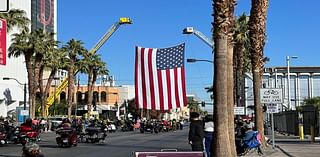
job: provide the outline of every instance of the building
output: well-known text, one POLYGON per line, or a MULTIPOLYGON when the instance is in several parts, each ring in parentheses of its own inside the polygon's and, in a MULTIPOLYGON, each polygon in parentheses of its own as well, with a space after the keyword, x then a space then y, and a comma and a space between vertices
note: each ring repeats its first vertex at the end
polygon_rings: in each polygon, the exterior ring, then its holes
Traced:
MULTIPOLYGON (((10 58, 7 57, 7 65, 0 65, 0 116, 16 115, 16 109, 23 106, 24 102, 24 88, 23 84, 28 84, 27 79, 27 71, 25 65, 24 58, 25 57, 21 56, 17 58, 12 57, 10 58), (3 80, 4 77, 9 77, 17 80, 9 79, 11 80, 3 80)), ((9 9, 17 9, 24 10, 27 16, 31 21, 30 29, 33 30, 40 28, 44 28, 48 31, 57 31, 57 0, 9 0, 9 9)), ((12 31, 7 33, 7 48, 10 47, 11 35, 19 31, 16 27, 12 31)))
MULTIPOLYGON (((283 96, 284 102, 283 104, 279 104, 278 109, 279 111, 286 110, 290 108, 294 110, 299 106, 304 105, 303 101, 307 98, 311 98, 315 97, 320 96, 320 67, 290 67, 290 97, 288 100, 288 74, 287 67, 272 67, 270 68, 266 68, 262 78, 262 85, 266 88, 281 88, 283 92, 283 96), (289 101, 291 101, 291 106, 289 106, 289 101)), ((246 115, 250 115, 254 112, 252 110, 247 108, 249 107, 254 105, 253 96, 253 89, 252 76, 249 74, 246 75, 245 84, 246 93, 245 96, 245 104, 247 109, 246 115)))

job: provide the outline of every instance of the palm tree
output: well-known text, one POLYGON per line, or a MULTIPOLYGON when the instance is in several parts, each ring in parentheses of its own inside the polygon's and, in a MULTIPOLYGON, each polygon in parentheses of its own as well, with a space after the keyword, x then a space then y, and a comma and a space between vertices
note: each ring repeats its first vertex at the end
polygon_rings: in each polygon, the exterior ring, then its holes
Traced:
POLYGON ((214 140, 213 148, 215 155, 213 156, 232 156, 233 152, 231 152, 231 145, 229 137, 229 118, 228 114, 229 114, 227 97, 228 91, 227 85, 228 83, 226 78, 228 78, 228 67, 227 69, 228 59, 227 57, 228 53, 228 44, 230 40, 228 39, 230 31, 230 27, 232 23, 232 17, 230 18, 234 9, 234 1, 213 0, 214 19, 213 26, 213 34, 215 46, 214 49, 214 84, 214 92, 215 96, 214 101, 214 114, 215 118, 214 121, 215 125, 214 140))
POLYGON ((250 43, 249 45, 249 35, 248 24, 249 18, 244 12, 242 15, 238 17, 235 24, 235 28, 234 41, 235 42, 234 49, 234 68, 235 74, 234 72, 235 81, 235 85, 236 89, 234 93, 237 106, 244 106, 243 101, 240 101, 244 99, 245 81, 244 77, 245 73, 246 72, 251 71, 248 63, 250 63, 250 59, 248 55, 250 43))
POLYGON ((66 67, 67 60, 66 62, 66 53, 63 48, 58 49, 60 48, 51 47, 53 48, 47 52, 49 53, 46 53, 43 60, 44 60, 44 65, 40 68, 50 72, 48 80, 45 86, 45 88, 43 87, 42 78, 40 81, 40 86, 41 100, 42 116, 44 117, 46 114, 47 107, 46 109, 47 101, 47 96, 49 93, 50 88, 53 80, 56 79, 55 76, 56 72, 57 74, 58 69, 62 69, 66 67), (44 88, 44 92, 43 90, 44 88))
MULTIPOLYGON (((251 7, 249 22, 249 35, 251 47, 250 48, 252 66, 253 80, 254 93, 255 115, 255 121, 257 129, 261 134, 262 135, 262 139, 264 142, 264 132, 263 115, 263 111, 262 106, 260 102, 260 91, 262 79, 261 79, 263 71, 264 63, 264 57, 263 53, 265 44, 266 32, 266 20, 268 4, 268 0, 252 0, 251 7)), ((265 145, 265 142, 262 143, 265 145)))
POLYGON ((23 29, 21 30, 28 29, 28 25, 30 22, 31 21, 27 18, 26 13, 24 10, 14 9, 12 9, 8 11, 10 12, 4 13, 0 13, 0 17, 1 19, 5 19, 7 23, 7 31, 11 31, 13 27, 16 27, 23 29))
POLYGON ((82 55, 84 56, 83 60, 81 60, 81 65, 83 65, 80 70, 81 72, 89 74, 88 75, 88 103, 87 101, 88 108, 88 112, 90 113, 92 108, 93 96, 93 88, 96 80, 97 74, 102 73, 100 74, 107 73, 107 71, 105 67, 105 64, 101 59, 100 55, 96 54, 95 54, 86 53, 82 55))
POLYGON ((63 46, 64 51, 66 51, 68 57, 67 61, 68 77, 68 97, 67 101, 68 111, 68 115, 69 119, 71 117, 72 103, 72 96, 74 84, 75 74, 76 68, 75 70, 76 64, 76 63, 79 59, 79 56, 85 52, 87 52, 83 45, 83 42, 79 40, 72 39, 68 41, 65 46, 63 46))
MULTIPOLYGON (((48 32, 43 31, 45 30, 39 29, 38 30, 31 32, 31 36, 34 46, 34 53, 32 59, 33 63, 34 76, 33 74, 34 79, 34 83, 33 81, 32 83, 34 87, 32 93, 36 93, 39 88, 41 96, 42 98, 44 93, 43 90, 43 82, 44 62, 44 58, 46 54, 51 53, 53 53, 49 51, 54 51, 54 49, 57 45, 57 41, 54 40, 54 33, 48 32)), ((46 113, 45 103, 42 103, 42 115, 43 117, 47 114, 46 113)), ((34 112, 36 108, 36 105, 32 105, 34 112)), ((44 101, 43 98, 42 101, 44 101)))
POLYGON ((33 42, 33 40, 32 33, 28 32, 27 30, 23 30, 21 33, 17 33, 13 34, 13 37, 12 42, 9 48, 8 49, 8 58, 12 57, 12 56, 16 58, 22 55, 24 56, 28 77, 28 84, 30 112, 30 117, 33 118, 35 117, 35 110, 34 105, 35 101, 35 93, 33 92, 35 87, 33 83, 31 82, 35 82, 34 74, 34 70, 32 61, 32 57, 34 53, 35 47, 35 42, 33 42))

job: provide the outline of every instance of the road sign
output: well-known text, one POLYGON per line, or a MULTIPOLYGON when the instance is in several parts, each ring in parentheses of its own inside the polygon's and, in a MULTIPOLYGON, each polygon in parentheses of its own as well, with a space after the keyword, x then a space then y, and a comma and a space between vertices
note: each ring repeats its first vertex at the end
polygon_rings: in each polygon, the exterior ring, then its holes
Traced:
POLYGON ((0 0, 0 12, 8 12, 9 8, 9 0, 0 0))
POLYGON ((283 103, 283 98, 282 89, 280 88, 264 88, 260 89, 260 99, 261 103, 266 104, 276 104, 283 103))
POLYGON ((28 116, 29 115, 29 111, 27 110, 21 110, 20 113, 22 116, 28 116))
POLYGON ((245 115, 245 108, 243 107, 234 107, 234 115, 245 115))
POLYGON ((266 104, 267 108, 267 113, 278 113, 278 105, 276 104, 266 104))

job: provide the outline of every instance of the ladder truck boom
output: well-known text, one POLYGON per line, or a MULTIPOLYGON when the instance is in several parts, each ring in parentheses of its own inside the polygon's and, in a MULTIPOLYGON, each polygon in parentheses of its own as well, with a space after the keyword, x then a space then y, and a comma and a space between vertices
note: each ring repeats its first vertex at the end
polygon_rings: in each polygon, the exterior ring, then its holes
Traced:
POLYGON ((193 34, 195 35, 203 41, 210 47, 213 48, 214 46, 214 42, 202 33, 201 32, 197 30, 192 27, 187 27, 183 29, 183 34, 193 34))
MULTIPOLYGON (((121 25, 126 24, 132 24, 131 18, 123 17, 118 20, 120 21, 115 22, 107 31, 97 43, 89 52, 89 54, 95 54, 103 45, 111 36, 121 25)), ((57 99, 59 95, 67 86, 68 84, 68 78, 66 77, 59 85, 56 89, 55 93, 50 95, 47 99, 46 112, 47 116, 48 114, 48 110, 50 106, 54 103, 56 97, 57 99)), ((78 72, 76 69, 75 74, 78 72)))

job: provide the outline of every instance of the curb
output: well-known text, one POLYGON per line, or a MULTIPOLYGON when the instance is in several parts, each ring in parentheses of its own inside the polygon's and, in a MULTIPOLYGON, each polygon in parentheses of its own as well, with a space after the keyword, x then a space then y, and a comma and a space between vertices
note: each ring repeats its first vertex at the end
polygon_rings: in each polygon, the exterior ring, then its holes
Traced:
POLYGON ((295 157, 293 156, 280 147, 281 146, 275 145, 276 149, 277 148, 282 152, 289 157, 295 157))

